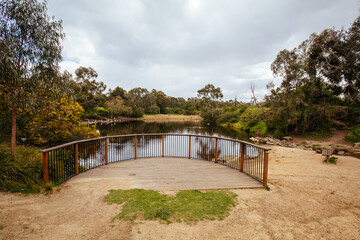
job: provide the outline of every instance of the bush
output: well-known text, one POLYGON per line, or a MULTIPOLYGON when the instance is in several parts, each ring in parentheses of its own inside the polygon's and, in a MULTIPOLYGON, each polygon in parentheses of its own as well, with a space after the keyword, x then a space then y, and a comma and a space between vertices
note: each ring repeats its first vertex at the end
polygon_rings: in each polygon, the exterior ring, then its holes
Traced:
POLYGON ((103 107, 97 107, 96 110, 96 114, 102 116, 107 116, 109 115, 109 111, 103 107))
POLYGON ((360 124, 356 125, 350 130, 351 131, 347 134, 346 138, 347 140, 354 143, 355 142, 360 142, 360 124))
POLYGON ((252 135, 256 134, 254 135, 259 135, 264 136, 267 132, 267 127, 265 123, 261 121, 259 122, 258 122, 253 126, 250 128, 250 132, 252 135))
POLYGON ((27 193, 39 193, 41 189, 42 165, 41 159, 41 155, 38 148, 32 147, 18 146, 16 150, 16 160, 12 160, 11 155, 11 151, 10 147, 4 144, 0 144, 0 190, 5 191, 27 193))

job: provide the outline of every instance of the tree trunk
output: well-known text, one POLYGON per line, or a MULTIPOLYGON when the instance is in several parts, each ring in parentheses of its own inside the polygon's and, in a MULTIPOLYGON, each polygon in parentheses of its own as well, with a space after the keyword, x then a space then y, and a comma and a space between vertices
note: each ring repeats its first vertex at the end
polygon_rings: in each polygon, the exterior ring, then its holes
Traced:
POLYGON ((16 155, 16 108, 13 103, 12 108, 12 122, 11 139, 11 154, 13 159, 15 159, 16 155))

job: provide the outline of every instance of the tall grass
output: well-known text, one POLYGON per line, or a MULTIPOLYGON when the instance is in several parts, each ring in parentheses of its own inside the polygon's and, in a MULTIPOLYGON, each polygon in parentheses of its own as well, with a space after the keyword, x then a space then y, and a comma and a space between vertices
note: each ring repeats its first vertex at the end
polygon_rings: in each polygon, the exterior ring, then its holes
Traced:
POLYGON ((35 147, 22 146, 18 146, 16 150, 16 160, 11 159, 11 150, 9 146, 5 144, 0 144, 0 190, 3 191, 15 192, 28 193, 36 193, 40 192, 42 183, 41 179, 42 175, 42 170, 41 153, 39 153, 39 149, 35 147))

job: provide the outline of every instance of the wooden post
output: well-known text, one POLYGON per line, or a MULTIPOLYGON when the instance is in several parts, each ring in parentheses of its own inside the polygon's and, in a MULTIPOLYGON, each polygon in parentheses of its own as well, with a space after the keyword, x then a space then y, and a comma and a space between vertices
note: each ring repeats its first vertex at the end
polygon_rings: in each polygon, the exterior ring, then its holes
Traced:
POLYGON ((215 163, 217 163, 218 157, 218 138, 216 138, 215 147, 215 163))
POLYGON ((164 157, 164 135, 162 135, 162 157, 164 157))
POLYGON ((43 155, 43 179, 44 183, 49 183, 49 178, 48 163, 48 152, 44 152, 43 155))
POLYGON ((78 157, 78 143, 76 143, 75 146, 75 174, 77 175, 79 174, 79 170, 78 157))
POLYGON ((244 145, 246 144, 242 143, 241 144, 241 149, 240 164, 240 171, 243 172, 244 160, 244 145))
POLYGON ((191 157, 191 136, 189 136, 189 160, 191 157))
POLYGON ((134 139, 134 159, 137 159, 137 136, 135 136, 134 139))
POLYGON ((266 189, 267 185, 268 171, 268 151, 264 151, 264 165, 263 180, 263 185, 266 189))
POLYGON ((107 166, 108 164, 108 138, 106 138, 105 141, 105 160, 107 166))

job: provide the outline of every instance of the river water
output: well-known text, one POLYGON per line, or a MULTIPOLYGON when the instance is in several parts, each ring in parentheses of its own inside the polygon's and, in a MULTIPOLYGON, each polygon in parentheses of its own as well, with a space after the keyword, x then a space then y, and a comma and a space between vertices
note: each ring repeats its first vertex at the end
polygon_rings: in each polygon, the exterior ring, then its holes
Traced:
POLYGON ((222 137, 248 141, 250 136, 245 133, 239 133, 233 129, 220 126, 209 126, 205 125, 200 122, 168 122, 160 123, 154 122, 150 123, 141 121, 133 121, 129 122, 102 125, 98 124, 96 127, 101 134, 101 136, 126 135, 127 134, 152 133, 176 133, 187 134, 204 135, 222 137))

